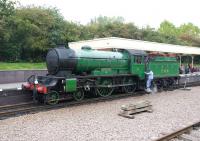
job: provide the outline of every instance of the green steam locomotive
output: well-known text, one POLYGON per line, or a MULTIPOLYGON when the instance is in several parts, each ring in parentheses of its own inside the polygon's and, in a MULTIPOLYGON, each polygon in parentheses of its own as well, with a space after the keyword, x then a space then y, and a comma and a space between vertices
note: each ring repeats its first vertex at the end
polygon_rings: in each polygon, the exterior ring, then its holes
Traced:
POLYGON ((145 71, 150 68, 154 73, 154 85, 156 85, 158 89, 161 89, 171 87, 176 83, 179 77, 179 64, 175 56, 169 56, 157 54, 148 54, 147 52, 139 50, 111 49, 110 51, 94 50, 87 46, 83 46, 81 50, 74 50, 64 47, 60 47, 49 50, 46 57, 46 61, 48 73, 47 76, 32 76, 28 79, 28 83, 23 85, 23 89, 33 91, 34 100, 50 104, 56 104, 61 99, 69 95, 78 101, 82 100, 85 96, 92 95, 96 95, 104 97, 109 96, 115 91, 115 92, 119 91, 125 93, 133 93, 137 89, 145 89, 145 71))

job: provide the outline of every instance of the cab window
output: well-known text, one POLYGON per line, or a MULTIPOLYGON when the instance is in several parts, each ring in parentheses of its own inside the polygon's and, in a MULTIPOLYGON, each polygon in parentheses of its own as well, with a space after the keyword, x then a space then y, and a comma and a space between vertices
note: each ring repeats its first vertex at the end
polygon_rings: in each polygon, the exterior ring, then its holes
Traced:
POLYGON ((148 64, 150 60, 148 59, 151 59, 147 56, 144 56, 144 63, 147 64, 148 64))
POLYGON ((142 64, 142 56, 135 56, 135 63, 138 64, 142 64))

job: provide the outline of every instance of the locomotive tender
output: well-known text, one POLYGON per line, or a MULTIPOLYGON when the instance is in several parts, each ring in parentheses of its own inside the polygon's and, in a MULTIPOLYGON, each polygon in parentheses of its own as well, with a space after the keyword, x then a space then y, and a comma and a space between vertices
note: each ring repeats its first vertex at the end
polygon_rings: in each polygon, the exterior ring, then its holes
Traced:
POLYGON ((179 64, 176 57, 174 56, 151 55, 144 51, 138 50, 129 50, 121 49, 109 51, 94 50, 87 46, 83 46, 81 50, 74 50, 64 47, 60 47, 49 50, 46 57, 46 61, 48 72, 47 76, 32 76, 28 79, 28 83, 23 85, 23 89, 29 90, 33 91, 33 95, 35 100, 46 103, 51 104, 56 104, 61 99, 67 95, 72 95, 74 99, 79 101, 83 99, 85 95, 89 95, 93 94, 98 95, 104 97, 111 95, 115 91, 120 91, 126 93, 133 93, 137 89, 145 89, 145 73, 144 73, 147 69, 151 69, 154 73, 154 85, 156 85, 158 89, 162 89, 164 87, 170 87, 174 85, 177 81, 179 77, 179 64))

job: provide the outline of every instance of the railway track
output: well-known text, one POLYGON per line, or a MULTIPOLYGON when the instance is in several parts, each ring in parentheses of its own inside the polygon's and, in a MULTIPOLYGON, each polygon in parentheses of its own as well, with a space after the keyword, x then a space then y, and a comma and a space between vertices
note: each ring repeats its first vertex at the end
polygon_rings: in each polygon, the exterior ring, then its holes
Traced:
POLYGON ((178 130, 172 133, 166 135, 160 138, 155 140, 156 141, 200 141, 200 121, 198 122, 197 122, 193 124, 178 130))
POLYGON ((20 89, 8 89, 4 90, 1 90, 0 93, 0 107, 8 105, 18 105, 16 104, 31 102, 33 98, 32 97, 32 93, 29 91, 24 91, 20 89))
MULTIPOLYGON (((70 100, 62 102, 56 105, 47 105, 37 104, 30 101, 17 104, 13 104, 2 106, 0 104, 0 120, 3 119, 10 117, 16 116, 18 115, 22 115, 28 113, 35 113, 41 111, 52 109, 61 108, 69 106, 85 104, 106 101, 118 99, 133 96, 137 96, 137 98, 140 94, 140 96, 146 92, 143 91, 138 91, 133 94, 120 94, 112 95, 108 97, 103 97, 91 98, 80 101, 74 101, 70 100)), ((200 84, 198 83, 190 83, 192 84, 187 84, 187 86, 197 86, 200 84)), ((179 88, 183 88, 185 86, 183 85, 179 85, 179 88)), ((177 86, 174 87, 177 88, 177 86)), ((172 88, 171 90, 173 90, 172 88)))
POLYGON ((26 113, 26 111, 29 111, 34 110, 35 106, 36 108, 36 104, 32 103, 23 103, 19 104, 13 105, 4 106, 0 107, 0 118, 1 120, 6 118, 8 117, 20 115, 24 113, 26 113))
POLYGON ((66 107, 79 105, 86 104, 94 103, 99 102, 109 101, 132 96, 140 96, 145 93, 141 91, 139 91, 133 94, 118 94, 107 97, 103 97, 91 98, 80 101, 73 101, 71 100, 62 102, 56 105, 48 105, 36 104, 32 102, 19 104, 14 105, 0 106, 0 120, 19 115, 21 115, 29 113, 34 113, 38 112, 43 111, 54 109, 62 108, 66 107))

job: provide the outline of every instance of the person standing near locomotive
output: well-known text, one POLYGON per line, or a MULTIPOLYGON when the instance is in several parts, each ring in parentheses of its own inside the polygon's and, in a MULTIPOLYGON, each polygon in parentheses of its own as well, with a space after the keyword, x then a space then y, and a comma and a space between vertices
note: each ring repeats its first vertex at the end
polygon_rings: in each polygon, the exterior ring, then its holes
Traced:
POLYGON ((153 71, 152 70, 148 70, 148 71, 144 73, 147 75, 146 86, 146 91, 149 93, 153 91, 149 88, 151 88, 151 84, 153 80, 154 76, 153 71))

